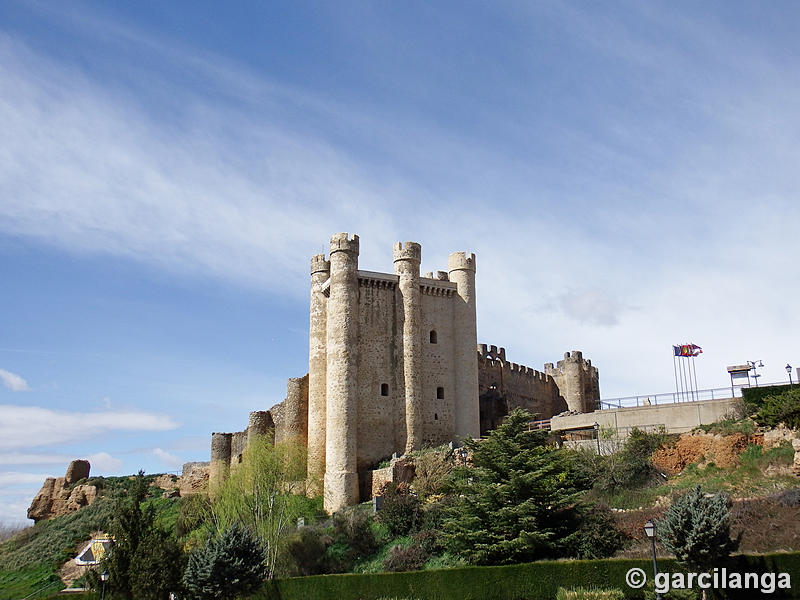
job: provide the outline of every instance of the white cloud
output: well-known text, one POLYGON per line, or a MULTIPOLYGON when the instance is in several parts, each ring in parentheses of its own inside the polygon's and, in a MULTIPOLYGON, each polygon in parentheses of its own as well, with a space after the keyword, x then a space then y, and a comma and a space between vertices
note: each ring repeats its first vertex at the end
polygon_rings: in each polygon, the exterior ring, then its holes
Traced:
POLYGON ((106 452, 99 452, 88 455, 87 459, 90 463, 92 473, 99 471, 110 473, 118 472, 123 467, 123 460, 115 458, 106 452))
POLYGON ((62 464, 67 465, 72 458, 66 455, 54 454, 36 454, 13 452, 11 453, 0 453, 0 464, 7 465, 39 465, 44 464, 51 465, 62 464))
POLYGON ((153 454, 157 457, 166 465, 174 468, 175 469, 179 468, 184 462, 181 458, 171 454, 160 448, 153 449, 153 454))
POLYGON ((33 446, 53 445, 87 438, 97 431, 134 431, 138 432, 171 430, 178 426, 170 416, 143 412, 126 411, 86 412, 72 412, 56 411, 39 407, 28 407, 9 405, 0 405, 0 449, 27 448, 33 446))
POLYGON ((3 471, 0 474, 0 487, 11 487, 24 485, 34 483, 42 484, 47 477, 52 477, 52 475, 27 473, 23 472, 3 471))
POLYGON ((3 369, 0 369, 0 380, 2 380, 4 386, 9 389, 16 392, 23 391, 28 391, 29 387, 26 381, 21 376, 3 369))

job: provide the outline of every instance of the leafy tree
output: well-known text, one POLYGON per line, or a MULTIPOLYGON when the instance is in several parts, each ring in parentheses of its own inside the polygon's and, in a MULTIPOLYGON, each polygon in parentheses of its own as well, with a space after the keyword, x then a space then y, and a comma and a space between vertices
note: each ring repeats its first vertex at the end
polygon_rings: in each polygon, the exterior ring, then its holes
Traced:
POLYGON ((739 546, 741 534, 735 539, 730 538, 730 499, 726 494, 706 495, 699 486, 695 486, 691 491, 675 500, 657 526, 659 537, 667 550, 674 554, 678 561, 696 572, 707 572, 719 565, 739 546))
POLYGON ((285 542, 286 534, 300 516, 313 517, 313 510, 309 515, 309 505, 302 486, 306 476, 305 448, 295 440, 273 444, 271 436, 260 436, 252 440, 244 453, 242 462, 232 470, 228 479, 215 492, 210 516, 218 535, 236 525, 240 525, 248 529, 264 546, 269 579, 274 576, 281 545, 285 542))
POLYGON ((411 490, 410 486, 406 483, 395 484, 387 481, 380 492, 384 499, 382 508, 377 514, 377 520, 385 525, 394 536, 403 536, 416 529, 421 517, 421 504, 418 498, 411 490))
POLYGON ((152 528, 154 513, 152 507, 142 506, 148 495, 148 486, 145 480, 144 471, 140 470, 126 494, 118 497, 115 502, 115 515, 109 528, 114 541, 113 548, 108 557, 104 562, 103 567, 109 574, 107 589, 113 596, 128 599, 134 598, 131 576, 133 559, 141 541, 152 528))
POLYGON ((755 418, 760 425, 766 426, 775 427, 782 423, 791 428, 796 429, 800 428, 800 387, 794 387, 779 394, 766 397, 755 418))
POLYGON ((444 522, 445 546, 449 552, 476 564, 500 564, 521 562, 570 555, 586 511, 578 503, 583 491, 589 487, 588 481, 578 476, 573 467, 573 454, 547 443, 547 433, 527 430, 532 414, 516 408, 483 442, 469 440, 465 444, 472 457, 473 468, 456 468, 453 489, 457 498, 444 522))
POLYGON ((646 433, 634 427, 621 450, 605 456, 591 456, 586 458, 594 472, 594 477, 597 487, 602 490, 609 491, 643 486, 657 480, 659 473, 650 460, 654 451, 660 447, 664 441, 665 437, 663 433, 646 433))
POLYGON ((190 600, 225 600, 252 593, 261 585, 268 575, 267 558, 266 550, 257 538, 246 528, 238 524, 234 524, 217 538, 210 540, 204 547, 190 555, 183 579, 184 588, 190 600))
MULTIPOLYGON (((119 496, 115 501, 114 517, 111 522, 109 530, 114 539, 112 550, 102 564, 100 570, 107 570, 110 575, 107 586, 108 591, 113 597, 137 600, 166 600, 171 592, 179 591, 184 557, 173 536, 158 529, 154 524, 155 512, 153 506, 146 503, 149 487, 143 471, 139 471, 125 495, 119 496)), ((88 581, 94 587, 101 585, 95 573, 88 581)))
POLYGON ((186 557, 173 536, 159 530, 155 529, 144 536, 132 558, 131 563, 130 581, 132 585, 134 598, 138 600, 168 600, 171 592, 179 592, 182 588, 182 577, 186 563, 186 557))

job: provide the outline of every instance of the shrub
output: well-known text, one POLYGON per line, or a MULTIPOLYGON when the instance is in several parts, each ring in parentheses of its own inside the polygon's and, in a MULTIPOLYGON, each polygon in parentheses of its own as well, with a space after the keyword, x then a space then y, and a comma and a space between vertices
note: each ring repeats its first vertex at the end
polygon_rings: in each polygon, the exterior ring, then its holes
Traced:
POLYGON ((423 499, 441 492, 448 476, 453 468, 453 450, 448 449, 433 449, 424 451, 414 459, 415 471, 415 477, 413 481, 413 487, 423 499))
POLYGON ((412 545, 420 548, 429 555, 436 554, 440 552, 443 548, 441 536, 439 532, 431 530, 417 532, 412 538, 412 545))
POLYGON ((791 428, 800 428, 800 387, 795 387, 778 394, 765 397, 761 406, 755 418, 758 423, 763 426, 776 427, 782 423, 791 428))
POLYGON ((786 507, 795 508, 800 507, 800 488, 791 488, 783 491, 772 496, 779 504, 786 507))
POLYGON ((572 543, 569 552, 570 556, 583 559, 593 559, 611 557, 619 550, 623 549, 631 541, 619 528, 608 507, 597 505, 586 510, 576 535, 571 536, 572 543))
POLYGON ((268 569, 266 565, 267 555, 263 546, 247 529, 235 523, 217 539, 212 539, 206 546, 190 555, 183 579, 183 583, 188 598, 195 600, 224 600, 248 594, 256 590, 267 577, 268 569))
POLYGON ((420 569, 423 566, 429 555, 423 548, 413 545, 407 548, 396 545, 391 548, 386 558, 382 564, 384 570, 392 572, 411 571, 420 569))
POLYGON ((393 535, 398 536, 405 535, 416 529, 421 515, 421 508, 419 499, 411 490, 410 486, 406 483, 395 484, 389 482, 383 486, 381 493, 384 499, 383 506, 377 515, 377 519, 386 526, 393 535))
POLYGON ((666 549, 674 554, 678 561, 694 571, 707 571, 716 566, 720 566, 730 554, 738 548, 741 538, 741 532, 736 539, 730 539, 730 499, 726 494, 706 495, 699 486, 695 486, 691 491, 675 500, 658 524, 658 534, 666 549))
POLYGON ((292 565, 292 575, 306 576, 324 573, 324 559, 327 547, 332 541, 329 537, 323 536, 316 529, 309 527, 302 527, 287 540, 286 551, 292 565))

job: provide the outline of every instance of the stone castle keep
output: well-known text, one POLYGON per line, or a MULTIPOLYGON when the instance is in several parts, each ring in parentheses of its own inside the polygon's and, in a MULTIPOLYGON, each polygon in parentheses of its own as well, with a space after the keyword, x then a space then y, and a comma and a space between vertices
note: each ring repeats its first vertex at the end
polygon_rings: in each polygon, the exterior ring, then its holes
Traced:
POLYGON ((562 411, 586 412, 594 409, 599 397, 598 370, 576 350, 555 365, 548 363, 543 373, 505 360, 505 349, 477 344, 475 289, 476 263, 474 254, 459 252, 449 255, 448 270, 420 275, 421 245, 412 241, 394 245, 394 274, 358 270, 359 236, 340 233, 331 237, 329 260, 318 254, 311 259, 309 371, 304 377, 288 379, 286 400, 269 410, 252 412, 246 431, 211 434, 211 482, 220 482, 240 460, 250 438, 274 431, 275 442, 295 438, 307 446, 309 483, 322 482, 325 508, 329 513, 369 497, 372 468, 382 460, 428 446, 443 445, 460 437, 478 437, 495 427, 512 408, 525 407, 545 419, 562 411))

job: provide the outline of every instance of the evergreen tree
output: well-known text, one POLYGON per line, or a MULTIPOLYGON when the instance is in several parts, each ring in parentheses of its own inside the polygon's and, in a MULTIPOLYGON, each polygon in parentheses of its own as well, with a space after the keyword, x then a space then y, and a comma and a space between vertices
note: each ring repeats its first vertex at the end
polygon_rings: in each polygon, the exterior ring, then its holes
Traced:
POLYGON ((154 513, 151 507, 143 507, 142 504, 147 497, 148 487, 143 473, 140 469, 126 495, 116 498, 114 517, 109 528, 114 541, 112 549, 102 568, 108 571, 109 577, 107 587, 112 596, 128 599, 134 598, 134 587, 131 579, 133 558, 141 542, 152 528, 154 513))
POLYGON ((678 561, 696 572, 709 572, 714 567, 720 566, 730 554, 738 548, 742 533, 735 539, 730 538, 730 499, 726 494, 706 495, 699 486, 695 486, 691 491, 675 500, 667 511, 664 517, 658 524, 658 534, 666 549, 675 555, 678 561))
POLYGON ((267 554, 264 548, 249 530, 235 523, 218 538, 210 540, 203 548, 190 555, 183 579, 183 584, 188 597, 193 600, 224 600, 251 593, 261 585, 268 575, 268 569, 266 565, 267 554))
MULTIPOLYGON (((109 578, 106 588, 111 597, 129 600, 168 600, 170 592, 179 592, 185 557, 173 536, 157 528, 154 523, 155 511, 146 501, 149 488, 143 471, 139 471, 125 495, 118 497, 115 504, 115 515, 109 528, 114 541, 111 551, 100 567, 99 571, 108 570, 109 578)), ((96 589, 102 585, 94 571, 89 583, 96 589)))
POLYGON ((585 512, 577 503, 581 494, 589 485, 588 480, 575 475, 571 454, 548 443, 547 433, 527 430, 532 414, 516 408, 485 441, 468 440, 465 444, 472 457, 473 468, 455 468, 454 492, 458 498, 444 522, 446 548, 452 553, 476 564, 507 564, 568 555, 576 545, 576 538, 585 512))

